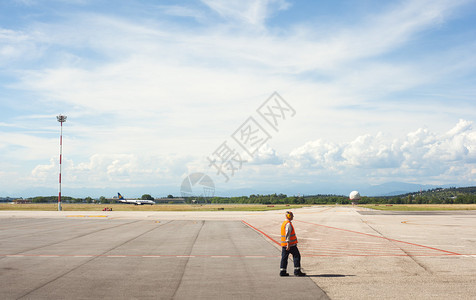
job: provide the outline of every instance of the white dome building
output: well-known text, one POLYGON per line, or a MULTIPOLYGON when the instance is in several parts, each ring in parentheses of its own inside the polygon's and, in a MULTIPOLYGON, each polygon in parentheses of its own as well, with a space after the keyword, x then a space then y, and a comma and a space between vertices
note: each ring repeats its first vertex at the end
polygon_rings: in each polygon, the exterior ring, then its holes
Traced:
POLYGON ((349 196, 349 199, 352 203, 352 205, 358 204, 358 202, 361 198, 360 193, 357 191, 352 191, 349 196))

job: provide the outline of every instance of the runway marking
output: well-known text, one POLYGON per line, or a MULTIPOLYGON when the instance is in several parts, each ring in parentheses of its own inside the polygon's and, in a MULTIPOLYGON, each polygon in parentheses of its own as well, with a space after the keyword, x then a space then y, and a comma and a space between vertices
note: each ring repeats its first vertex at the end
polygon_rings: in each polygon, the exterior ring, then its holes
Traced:
POLYGON ((272 255, 268 256, 264 255, 56 255, 34 254, 26 254, 22 255, 16 254, 0 254, 0 257, 23 258, 45 257, 52 258, 69 258, 67 257, 76 258, 89 258, 93 257, 100 258, 102 257, 107 258, 253 258, 251 259, 260 258, 276 258, 281 256, 279 255, 272 255))
POLYGON ((295 221, 298 222, 313 225, 340 231, 347 232, 364 236, 372 237, 394 242, 423 248, 445 253, 444 255, 462 255, 459 253, 453 252, 422 245, 417 244, 398 240, 385 237, 356 231, 328 226, 309 222, 303 221, 295 221))
POLYGON ((457 245, 427 245, 425 246, 438 247, 453 247, 464 248, 467 246, 457 245))
MULTIPOLYGON (((376 254, 372 255, 362 254, 345 254, 347 255, 339 254, 310 254, 306 255, 301 255, 301 257, 409 257, 409 255, 407 254, 376 254)), ((443 255, 411 255, 414 257, 440 257, 443 255)), ((465 257, 460 255, 461 256, 453 256, 456 257, 465 257)))
POLYGON ((82 217, 87 218, 92 217, 92 218, 96 217, 101 218, 106 218, 109 216, 105 215, 68 215, 65 217, 82 217))
MULTIPOLYGON (((0 257, 17 258, 32 258, 36 257, 45 258, 65 258, 69 257, 74 258, 89 258, 94 257, 98 258, 102 257, 107 258, 161 258, 165 259, 176 258, 209 258, 213 259, 220 258, 230 259, 237 258, 246 258, 250 259, 269 258, 275 259, 281 257, 281 255, 266 256, 252 255, 193 255, 189 256, 173 255, 117 255, 113 256, 107 255, 0 255, 0 257)), ((408 257, 408 254, 385 253, 371 254, 341 253, 336 253, 336 251, 319 251, 314 255, 312 250, 306 250, 306 253, 301 253, 301 257, 408 257)), ((422 254, 414 255, 411 256, 426 257, 440 257, 443 255, 422 254)), ((460 257, 476 258, 476 255, 464 255, 452 256, 456 258, 460 257)))
MULTIPOLYGON (((316 226, 320 226, 329 230, 320 231, 317 233, 323 235, 322 238, 297 238, 304 242, 300 243, 301 256, 337 256, 342 257, 349 256, 363 256, 367 257, 372 256, 376 257, 393 256, 416 256, 433 257, 453 255, 460 256, 463 254, 418 244, 366 233, 323 225, 304 221, 295 221, 316 226), (342 234, 335 234, 334 229, 344 233, 342 234), (367 240, 359 240, 359 236, 367 240), (368 240, 373 239, 378 238, 378 240, 368 240)), ((280 247, 280 243, 271 236, 277 237, 280 235, 267 233, 242 220, 243 223, 273 242, 280 247)))
POLYGON ((380 245, 380 243, 376 242, 370 242, 364 241, 360 241, 356 243, 372 244, 375 244, 380 245))
POLYGON ((262 231, 251 225, 243 220, 242 221, 242 222, 251 228, 260 233, 278 245, 281 246, 281 244, 262 231))
MULTIPOLYGON (((327 211, 331 209, 335 209, 335 207, 330 207, 319 211, 307 212, 301 212, 298 214, 316 214, 321 213, 327 211)), ((336 211, 339 212, 348 212, 346 211, 336 211)))

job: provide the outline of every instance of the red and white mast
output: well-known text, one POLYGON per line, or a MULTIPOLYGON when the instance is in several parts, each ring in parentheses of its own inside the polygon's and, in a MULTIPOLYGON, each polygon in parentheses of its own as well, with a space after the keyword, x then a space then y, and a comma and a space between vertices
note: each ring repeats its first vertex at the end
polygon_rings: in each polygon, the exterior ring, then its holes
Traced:
POLYGON ((61 180, 62 162, 62 128, 63 122, 66 122, 67 116, 62 115, 58 115, 57 117, 58 123, 59 121, 61 125, 60 138, 60 153, 59 164, 60 168, 59 173, 59 186, 58 205, 58 211, 60 211, 62 210, 61 205, 61 180))

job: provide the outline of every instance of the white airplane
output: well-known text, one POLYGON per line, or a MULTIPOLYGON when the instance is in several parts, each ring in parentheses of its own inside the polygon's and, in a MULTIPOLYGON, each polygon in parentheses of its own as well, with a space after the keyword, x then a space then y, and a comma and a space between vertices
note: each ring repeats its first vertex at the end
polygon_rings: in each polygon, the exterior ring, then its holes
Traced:
POLYGON ((147 204, 152 205, 156 204, 155 203, 154 201, 150 200, 131 199, 125 199, 119 192, 118 194, 118 201, 119 201, 126 204, 143 205, 147 204))

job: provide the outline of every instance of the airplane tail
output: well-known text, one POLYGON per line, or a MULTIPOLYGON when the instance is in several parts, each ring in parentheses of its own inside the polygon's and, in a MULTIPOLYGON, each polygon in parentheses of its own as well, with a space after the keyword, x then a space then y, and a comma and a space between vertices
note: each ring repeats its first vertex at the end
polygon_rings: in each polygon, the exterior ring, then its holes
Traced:
POLYGON ((123 196, 119 193, 118 194, 118 199, 120 200, 124 200, 123 196))

